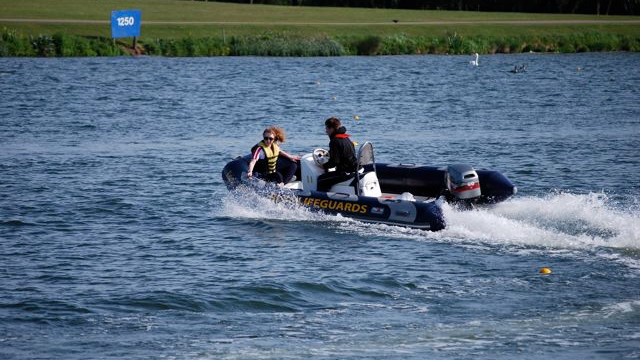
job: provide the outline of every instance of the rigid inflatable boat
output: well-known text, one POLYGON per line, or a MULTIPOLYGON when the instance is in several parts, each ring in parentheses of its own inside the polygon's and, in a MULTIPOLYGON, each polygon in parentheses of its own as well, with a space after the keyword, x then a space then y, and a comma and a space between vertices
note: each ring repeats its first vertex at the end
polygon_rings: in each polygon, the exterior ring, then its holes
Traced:
POLYGON ((328 150, 318 149, 301 157, 298 177, 283 186, 279 186, 254 178, 248 180, 247 175, 250 156, 239 157, 226 164, 222 171, 222 177, 228 189, 232 190, 240 186, 246 186, 271 197, 277 201, 287 201, 292 200, 310 209, 349 217, 368 222, 382 223, 437 231, 445 228, 445 221, 441 207, 444 200, 467 207, 503 201, 516 193, 517 189, 506 177, 497 171, 489 170, 476 170, 469 165, 459 164, 439 167, 410 164, 383 164, 375 163, 372 144, 367 142, 358 148, 357 157, 359 171, 355 172, 352 179, 333 185, 328 192, 317 191, 317 177, 325 172, 322 166, 328 159, 328 150))

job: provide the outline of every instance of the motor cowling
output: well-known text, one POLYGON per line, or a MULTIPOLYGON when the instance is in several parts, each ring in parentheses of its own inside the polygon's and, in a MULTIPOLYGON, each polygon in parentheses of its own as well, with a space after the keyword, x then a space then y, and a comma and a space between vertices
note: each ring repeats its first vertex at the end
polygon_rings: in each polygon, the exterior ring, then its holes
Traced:
POLYGON ((464 164, 456 164, 447 166, 447 173, 446 177, 448 190, 456 199, 466 200, 480 197, 481 193, 480 181, 477 172, 471 166, 464 164))

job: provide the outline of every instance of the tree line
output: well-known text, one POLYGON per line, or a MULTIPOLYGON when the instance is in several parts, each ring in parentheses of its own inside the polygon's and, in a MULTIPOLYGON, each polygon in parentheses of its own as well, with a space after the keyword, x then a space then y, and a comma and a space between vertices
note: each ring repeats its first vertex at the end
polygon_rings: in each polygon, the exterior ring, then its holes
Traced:
POLYGON ((503 12, 557 13, 578 14, 617 15, 635 15, 640 14, 640 0, 221 0, 225 2, 261 4, 305 6, 359 7, 370 8, 401 9, 444 10, 503 12))

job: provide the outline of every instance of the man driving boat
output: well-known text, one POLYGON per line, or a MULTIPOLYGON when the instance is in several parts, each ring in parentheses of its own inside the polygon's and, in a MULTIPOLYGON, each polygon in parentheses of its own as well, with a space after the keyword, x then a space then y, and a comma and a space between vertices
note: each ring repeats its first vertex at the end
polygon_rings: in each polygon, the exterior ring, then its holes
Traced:
POLYGON ((325 130, 330 139, 329 148, 329 161, 322 166, 326 172, 318 177, 318 184, 317 189, 324 192, 328 191, 335 184, 349 179, 355 176, 357 164, 355 148, 347 133, 345 127, 341 125, 341 121, 335 117, 331 117, 325 121, 325 130), (328 171, 334 167, 335 171, 328 171))

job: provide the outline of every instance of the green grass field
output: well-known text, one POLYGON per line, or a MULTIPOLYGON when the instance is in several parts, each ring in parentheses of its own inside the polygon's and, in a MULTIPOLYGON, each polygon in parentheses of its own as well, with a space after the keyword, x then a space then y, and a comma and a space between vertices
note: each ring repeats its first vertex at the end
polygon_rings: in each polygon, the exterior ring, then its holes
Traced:
POLYGON ((118 0, 30 0, 26 1, 2 0, 0 4, 0 18, 68 19, 87 20, 107 20, 111 10, 135 8, 143 11, 146 20, 161 21, 218 21, 241 22, 340 22, 357 23, 386 22, 394 19, 417 22, 422 21, 495 20, 558 20, 595 19, 634 19, 634 17, 610 17, 586 15, 537 14, 463 12, 343 8, 315 7, 299 7, 239 4, 195 1, 160 0, 134 0, 130 1, 118 0))
MULTIPOLYGON (((475 46, 479 52, 492 52, 504 50, 505 46, 496 43, 502 41, 510 43, 509 50, 514 51, 512 41, 505 39, 526 39, 527 43, 546 41, 551 38, 577 39, 601 36, 610 39, 602 41, 631 43, 618 49, 636 51, 634 43, 640 41, 640 17, 619 16, 502 13, 402 10, 347 8, 296 7, 168 0, 103 1, 93 0, 0 0, 0 29, 4 28, 23 36, 54 35, 110 38, 110 12, 119 9, 141 9, 142 13, 141 43, 208 38, 227 40, 235 37, 254 38, 267 34, 296 39, 324 37, 334 39, 347 48, 353 43, 372 36, 379 37, 381 42, 389 38, 400 38, 423 44, 404 51, 412 53, 433 52, 450 52, 446 49, 429 50, 429 43, 439 38, 450 42, 452 35, 474 40, 464 51, 475 46), (54 20, 81 21, 61 23, 54 20)), ((578 44, 566 48, 567 51, 591 51, 590 47, 582 47, 578 44)), ((597 51, 608 51, 612 46, 598 46, 597 51)), ((559 46, 548 45, 543 48, 558 51, 559 46)), ((367 53, 377 53, 375 48, 367 53)), ((348 49, 344 53, 354 53, 348 49)))

